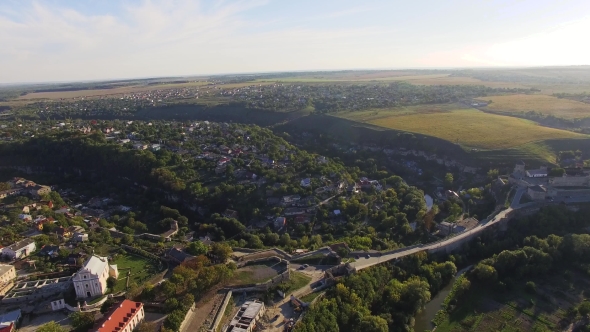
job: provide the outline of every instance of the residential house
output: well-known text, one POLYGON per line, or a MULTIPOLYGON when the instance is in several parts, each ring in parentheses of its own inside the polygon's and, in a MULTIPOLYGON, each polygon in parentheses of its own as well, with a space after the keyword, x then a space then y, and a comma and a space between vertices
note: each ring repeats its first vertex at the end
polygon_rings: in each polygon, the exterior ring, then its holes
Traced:
POLYGON ((35 198, 40 198, 41 196, 49 194, 51 192, 51 188, 49 186, 39 185, 34 185, 33 187, 29 188, 29 193, 35 198))
POLYGON ((83 227, 79 226, 70 226, 69 229, 71 236, 72 240, 76 242, 83 242, 88 241, 88 235, 83 227))
POLYGON ((354 183, 354 184, 348 186, 347 191, 350 194, 355 194, 359 192, 360 190, 360 186, 358 184, 354 183))
POLYGON ((55 245, 44 245, 39 252, 39 255, 42 256, 53 257, 57 257, 59 254, 59 246, 55 245))
POLYGON ((32 216, 28 214, 19 214, 19 219, 26 222, 31 221, 32 221, 32 216))
POLYGON ((133 301, 125 299, 124 301, 119 304, 113 306, 107 314, 105 314, 101 320, 97 322, 93 328, 88 331, 93 332, 131 332, 144 320, 145 316, 143 303, 133 301))
POLYGON ((286 226, 286 218, 284 217, 276 217, 273 224, 275 230, 279 230, 286 226))
POLYGON ((119 275, 118 270, 116 265, 108 265, 108 258, 92 255, 85 263, 83 267, 79 271, 75 273, 72 279, 77 298, 89 298, 102 295, 105 293, 107 286, 107 279, 111 276, 117 279, 119 275))
POLYGON ((195 257, 177 248, 173 247, 172 246, 165 254, 166 258, 170 261, 177 264, 180 264, 187 261, 194 259, 195 257))
POLYGON ((14 196, 18 195, 22 193, 22 189, 20 188, 15 188, 7 190, 1 191, 0 192, 0 199, 3 199, 7 197, 14 196))
POLYGON ((300 181, 300 185, 303 187, 309 187, 311 184, 311 179, 309 178, 305 178, 300 181))
POLYGON ((527 177, 529 177, 533 178, 546 177, 548 176, 548 171, 546 166, 541 166, 540 169, 528 170, 527 169, 525 173, 527 177))
POLYGON ((63 239, 68 238, 69 238, 72 236, 71 232, 69 228, 65 228, 60 226, 61 227, 57 228, 55 232, 56 234, 57 235, 63 239))
POLYGON ((139 143, 135 143, 134 145, 133 143, 133 148, 137 150, 145 150, 149 147, 148 146, 147 144, 139 143))
POLYGON ((436 228, 439 230, 440 234, 444 235, 445 236, 455 233, 455 230, 456 226, 454 223, 444 222, 444 221, 439 224, 436 224, 436 228))
POLYGON ((21 311, 22 310, 18 309, 17 310, 11 311, 4 314, 0 316, 0 332, 12 332, 16 330, 16 326, 19 321, 21 318, 21 311))
POLYGON ((545 186, 539 185, 534 185, 536 186, 532 186, 528 187, 527 192, 528 196, 533 200, 543 200, 546 198, 547 194, 547 189, 545 186))
POLYGON ((290 195, 282 197, 282 201, 283 205, 291 205, 295 203, 301 199, 302 198, 298 195, 290 195))
POLYGON ((11 265, 0 264, 0 296, 4 296, 13 286, 16 278, 15 266, 11 265))
POLYGON ((287 216, 291 216, 300 215, 305 213, 305 209, 299 208, 286 208, 283 213, 287 216))
POLYGON ((309 215, 299 215, 294 218, 294 223, 297 224, 301 224, 310 223, 311 221, 311 219, 309 215))
POLYGON ((12 260, 24 258, 28 256, 37 249, 36 247, 34 239, 29 238, 22 240, 11 245, 7 247, 1 249, 2 255, 12 260))
POLYGON ((226 209, 223 214, 224 217, 238 219, 238 212, 234 210, 228 209, 226 209))

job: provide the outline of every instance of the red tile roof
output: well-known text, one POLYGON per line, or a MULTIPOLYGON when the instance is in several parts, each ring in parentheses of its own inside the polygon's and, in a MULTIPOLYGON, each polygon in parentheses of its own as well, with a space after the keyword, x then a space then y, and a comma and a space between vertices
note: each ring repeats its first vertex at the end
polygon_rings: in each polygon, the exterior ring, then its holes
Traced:
POLYGON ((97 328, 93 331, 102 332, 111 332, 122 331, 136 314, 143 307, 143 303, 125 300, 118 305, 117 305, 115 310, 111 312, 110 316, 105 316, 106 320, 97 328))
POLYGON ((13 327, 14 323, 10 323, 10 325, 8 325, 0 327, 0 332, 11 332, 13 331, 13 327))

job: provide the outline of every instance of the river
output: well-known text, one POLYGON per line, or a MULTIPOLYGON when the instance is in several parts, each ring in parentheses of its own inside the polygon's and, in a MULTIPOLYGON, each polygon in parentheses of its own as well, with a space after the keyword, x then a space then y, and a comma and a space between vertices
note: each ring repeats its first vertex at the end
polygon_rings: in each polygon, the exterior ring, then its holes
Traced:
POLYGON ((433 320, 436 314, 441 308, 441 306, 447 296, 450 292, 455 281, 457 277, 469 270, 472 266, 468 266, 457 273, 452 279, 447 286, 440 290, 438 294, 427 303, 422 311, 417 314, 415 318, 414 332, 423 332, 426 330, 430 330, 434 328, 434 326, 431 321, 433 320))

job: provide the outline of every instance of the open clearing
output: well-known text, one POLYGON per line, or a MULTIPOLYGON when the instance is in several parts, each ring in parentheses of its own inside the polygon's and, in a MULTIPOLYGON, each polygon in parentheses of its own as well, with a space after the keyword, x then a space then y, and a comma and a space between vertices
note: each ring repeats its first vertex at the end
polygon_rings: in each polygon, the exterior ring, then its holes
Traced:
POLYGON ((147 281, 158 272, 158 268, 155 263, 145 258, 135 255, 128 254, 124 255, 120 255, 112 262, 109 264, 116 264, 119 271, 119 278, 114 288, 114 293, 125 290, 127 274, 131 270, 130 284, 133 283, 140 285, 147 281))
POLYGON ((465 148, 492 149, 506 149, 537 141, 549 139, 583 138, 588 136, 567 131, 540 126, 533 122, 512 117, 485 113, 474 109, 463 109, 447 110, 444 105, 431 107, 423 106, 419 112, 412 109, 404 108, 382 111, 378 110, 345 113, 340 116, 356 121, 363 122, 387 128, 433 136, 459 144, 465 148))
POLYGON ((534 111, 545 114, 566 118, 579 118, 590 117, 590 104, 562 98, 557 98, 552 96, 536 94, 532 95, 520 95, 493 96, 478 98, 479 100, 492 101, 486 108, 490 110, 509 113, 514 113, 534 111))
POLYGON ((472 289, 465 298, 461 299, 458 306, 442 323, 438 325, 436 331, 442 332, 453 331, 501 331, 505 332, 512 331, 567 331, 567 327, 570 323, 567 318, 567 310, 584 300, 587 295, 589 284, 588 279, 580 274, 574 273, 574 278, 568 280, 560 275, 553 274, 536 278, 537 291, 533 294, 525 292, 524 281, 516 283, 511 290, 499 291, 492 288, 488 289, 480 287, 472 289))
MULTIPOLYGON (((270 266, 264 265, 249 265, 251 266, 246 266, 237 270, 234 276, 230 282, 230 284, 235 285, 242 285, 260 283, 265 282, 269 280, 278 275, 278 271, 274 268, 270 266)), ((281 268, 285 266, 282 264, 281 268)))

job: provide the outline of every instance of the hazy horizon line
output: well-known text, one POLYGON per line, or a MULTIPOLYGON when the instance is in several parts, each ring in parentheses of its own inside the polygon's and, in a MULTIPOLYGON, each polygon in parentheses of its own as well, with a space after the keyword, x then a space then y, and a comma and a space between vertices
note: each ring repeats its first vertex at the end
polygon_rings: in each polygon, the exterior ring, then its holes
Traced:
POLYGON ((57 80, 46 81, 20 82, 0 82, 0 86, 39 85, 73 83, 91 83, 106 82, 110 81, 115 82, 121 82, 133 80, 147 80, 152 79, 156 80, 167 79, 190 78, 207 78, 225 76, 270 75, 274 74, 303 73, 321 73, 319 72, 331 73, 349 71, 379 71, 424 70, 466 70, 473 69, 477 70, 486 69, 522 69, 547 68, 590 67, 590 64, 582 64, 578 65, 556 65, 534 66, 489 66, 441 67, 403 67, 383 68, 325 69, 291 70, 281 71, 245 72, 232 72, 208 74, 192 74, 176 76, 141 76, 131 77, 109 78, 86 80, 67 80, 63 81, 57 80))

